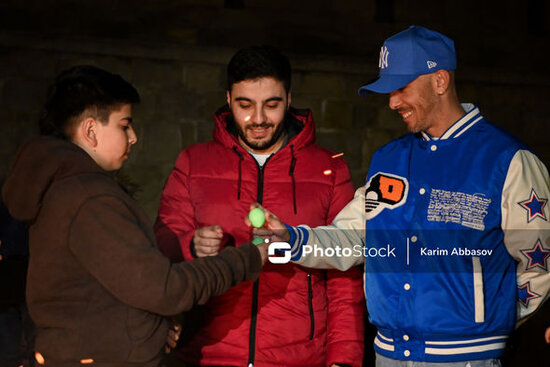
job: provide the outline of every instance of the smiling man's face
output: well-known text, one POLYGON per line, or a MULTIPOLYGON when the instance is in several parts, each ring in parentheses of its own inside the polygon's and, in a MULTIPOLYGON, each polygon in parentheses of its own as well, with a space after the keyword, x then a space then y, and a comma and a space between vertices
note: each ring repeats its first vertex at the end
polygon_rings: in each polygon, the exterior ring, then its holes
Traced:
POLYGON ((429 133, 437 124, 437 115, 433 112, 437 110, 438 101, 437 94, 434 90, 431 82, 432 74, 425 74, 418 77, 404 87, 390 93, 389 102, 389 106, 392 110, 396 110, 401 116, 409 131, 415 133, 422 131, 429 133))
POLYGON ((287 93, 282 82, 272 77, 263 77, 256 79, 243 80, 232 85, 231 91, 227 91, 227 100, 237 127, 239 141, 244 148, 255 153, 266 154, 277 151, 281 147, 283 140, 283 122, 290 103, 290 93, 287 93))

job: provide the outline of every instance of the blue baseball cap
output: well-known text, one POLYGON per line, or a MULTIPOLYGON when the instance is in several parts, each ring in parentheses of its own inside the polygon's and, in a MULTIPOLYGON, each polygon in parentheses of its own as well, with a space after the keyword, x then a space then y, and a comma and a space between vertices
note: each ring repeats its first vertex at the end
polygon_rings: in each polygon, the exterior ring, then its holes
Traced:
POLYGON ((412 25, 407 29, 385 40, 380 52, 379 63, 379 76, 377 80, 360 88, 358 93, 363 96, 372 92, 386 94, 401 88, 416 79, 419 75, 432 73, 441 70, 456 70, 456 56, 453 40, 438 32, 419 26, 412 25))

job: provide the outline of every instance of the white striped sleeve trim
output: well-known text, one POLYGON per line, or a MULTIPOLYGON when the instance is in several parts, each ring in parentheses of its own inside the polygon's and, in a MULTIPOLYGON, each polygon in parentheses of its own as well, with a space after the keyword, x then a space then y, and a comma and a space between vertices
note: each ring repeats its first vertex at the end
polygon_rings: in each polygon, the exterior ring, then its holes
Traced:
POLYGON ((294 246, 291 251, 291 261, 298 261, 302 256, 302 246, 308 242, 309 236, 308 229, 301 226, 293 227, 295 238, 295 242, 294 246))

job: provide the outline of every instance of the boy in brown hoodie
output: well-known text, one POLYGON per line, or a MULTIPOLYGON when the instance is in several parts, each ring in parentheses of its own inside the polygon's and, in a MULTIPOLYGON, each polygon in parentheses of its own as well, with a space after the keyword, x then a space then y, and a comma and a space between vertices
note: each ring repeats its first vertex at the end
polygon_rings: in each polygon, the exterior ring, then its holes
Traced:
POLYGON ((177 314, 222 293, 239 282, 256 280, 266 256, 266 244, 256 247, 250 244, 224 250, 217 256, 174 265, 157 250, 151 223, 137 203, 116 183, 108 172, 120 169, 137 140, 132 124, 131 105, 140 101, 135 88, 119 76, 92 66, 76 66, 60 74, 51 88, 40 123, 41 137, 30 140, 19 151, 2 192, 4 202, 14 218, 30 222, 30 259, 27 288, 28 309, 38 329, 35 347, 38 362, 47 366, 74 366, 85 364, 100 366, 158 366, 169 327, 164 316, 177 314))

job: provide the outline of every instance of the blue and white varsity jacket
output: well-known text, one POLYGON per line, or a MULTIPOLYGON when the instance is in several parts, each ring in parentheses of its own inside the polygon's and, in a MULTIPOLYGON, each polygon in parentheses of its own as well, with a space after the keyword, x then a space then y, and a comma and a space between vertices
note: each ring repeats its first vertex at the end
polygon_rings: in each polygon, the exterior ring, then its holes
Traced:
POLYGON ((546 205, 550 196, 550 182, 547 169, 531 151, 517 140, 485 120, 474 105, 463 105, 467 113, 436 140, 425 133, 409 134, 380 148, 373 156, 365 186, 357 190, 355 197, 340 213, 330 226, 311 228, 305 225, 290 228, 292 261, 308 267, 345 269, 365 262, 365 290, 370 320, 379 330, 373 344, 377 353, 393 359, 435 362, 463 361, 498 357, 502 353, 507 337, 519 320, 530 314, 548 298, 550 287, 550 232, 549 211, 546 205))

